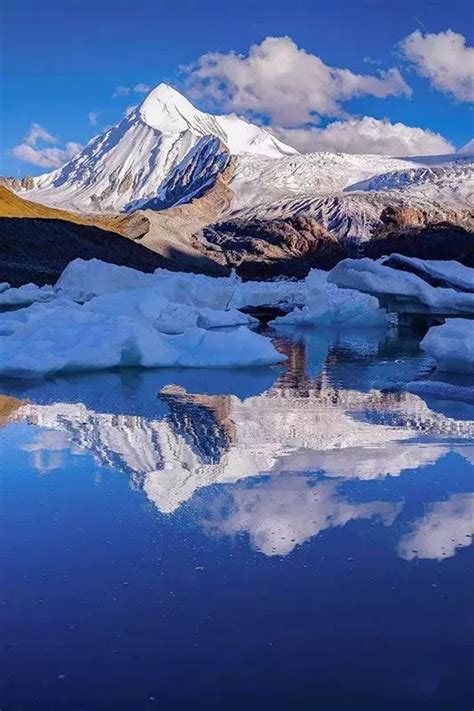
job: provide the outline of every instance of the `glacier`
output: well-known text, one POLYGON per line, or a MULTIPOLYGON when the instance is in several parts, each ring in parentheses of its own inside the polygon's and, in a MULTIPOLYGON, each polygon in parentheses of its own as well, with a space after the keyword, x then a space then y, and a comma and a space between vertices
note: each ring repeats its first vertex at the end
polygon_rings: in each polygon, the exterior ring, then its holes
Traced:
POLYGON ((26 191, 30 200, 80 212, 101 213, 152 209, 158 211, 191 202, 212 189, 218 177, 224 175, 230 201, 220 206, 221 214, 209 218, 209 224, 221 218, 276 219, 302 214, 311 215, 337 236, 359 240, 369 239, 381 225, 380 215, 387 206, 410 206, 424 213, 431 222, 464 220, 474 198, 474 156, 468 151, 438 156, 400 157, 322 152, 303 154, 274 137, 268 130, 234 115, 213 115, 201 111, 176 90, 165 84, 160 84, 117 125, 96 136, 75 156, 61 168, 33 179, 33 188, 26 191))
POLYGON ((435 359, 438 370, 443 372, 466 373, 474 373, 474 320, 468 319, 455 318, 447 319, 444 324, 430 328, 420 345, 422 350, 435 359))
POLYGON ((34 178, 34 188, 28 191, 28 199, 81 212, 118 211, 135 200, 154 198, 165 180, 203 137, 216 136, 232 155, 249 154, 263 155, 268 159, 296 153, 294 149, 278 140, 266 130, 234 115, 216 116, 199 111, 182 94, 163 82, 150 92, 141 105, 135 108, 117 125, 110 128, 104 133, 95 137, 75 156, 59 169, 34 178))

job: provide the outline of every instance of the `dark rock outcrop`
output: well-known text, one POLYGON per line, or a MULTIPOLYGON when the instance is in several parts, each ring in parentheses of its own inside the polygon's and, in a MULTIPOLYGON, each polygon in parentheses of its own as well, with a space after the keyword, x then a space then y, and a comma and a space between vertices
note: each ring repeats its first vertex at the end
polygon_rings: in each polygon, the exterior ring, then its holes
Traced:
POLYGON ((201 233, 195 236, 194 246, 201 251, 209 258, 225 266, 235 268, 238 274, 245 278, 267 278, 279 275, 304 277, 312 267, 330 268, 347 255, 337 236, 332 235, 314 219, 305 215, 297 216, 280 220, 231 220, 203 229, 201 233))
POLYGON ((421 227, 414 227, 403 229, 388 229, 365 243, 363 250, 363 256, 377 259, 383 256, 397 253, 412 257, 417 257, 423 259, 448 260, 455 260, 459 261, 467 266, 474 267, 474 233, 468 229, 448 223, 440 223, 421 227))
POLYGON ((69 262, 76 258, 89 259, 96 258, 111 263, 132 267, 145 272, 150 272, 159 267, 175 270, 192 271, 192 264, 180 265, 179 258, 175 261, 169 260, 114 232, 110 232, 91 225, 78 224, 56 219, 8 218, 0 218, 0 282, 6 281, 15 286, 30 282, 40 285, 55 282, 69 262))

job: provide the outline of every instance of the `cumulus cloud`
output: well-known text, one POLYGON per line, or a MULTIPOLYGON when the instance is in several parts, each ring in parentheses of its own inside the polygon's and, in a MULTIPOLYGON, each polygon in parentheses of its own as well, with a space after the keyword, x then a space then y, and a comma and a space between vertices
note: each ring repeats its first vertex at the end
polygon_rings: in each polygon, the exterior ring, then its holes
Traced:
POLYGON ((301 49, 288 37, 268 37, 259 44, 251 47, 246 57, 235 53, 207 53, 200 57, 196 64, 184 68, 190 93, 196 98, 205 98, 230 111, 251 112, 267 116, 274 122, 283 126, 296 126, 317 121, 319 116, 343 116, 342 104, 351 98, 366 95, 382 98, 394 95, 411 95, 411 90, 396 67, 373 74, 357 74, 348 69, 328 66, 320 58, 301 49))
POLYGON ((40 167, 49 168, 55 168, 60 166, 81 150, 82 145, 76 142, 67 142, 63 148, 58 146, 54 147, 50 145, 43 147, 38 146, 38 143, 57 144, 60 140, 51 134, 45 129, 37 123, 33 123, 23 142, 13 147, 12 152, 15 158, 40 167))
POLYGON ((450 94, 460 101, 474 101, 474 48, 466 46, 466 41, 464 35, 448 30, 437 34, 431 33, 424 34, 417 30, 404 39, 400 44, 402 53, 420 75, 428 79, 435 88, 443 92, 450 94))
POLYGON ((88 117, 89 125, 95 127, 93 126, 97 126, 97 122, 99 114, 96 112, 89 112, 88 117))
POLYGON ((315 127, 291 128, 273 128, 272 132, 281 140, 293 146, 302 152, 331 151, 356 154, 361 153, 396 155, 402 156, 440 154, 452 153, 455 149, 448 141, 439 134, 428 130, 365 116, 365 117, 333 122, 323 129, 315 127))
POLYGON ((58 139, 47 131, 44 127, 37 123, 32 123, 29 131, 27 135, 25 136, 24 141, 27 145, 35 147, 38 141, 42 141, 47 143, 54 144, 58 142, 58 139))
POLYGON ((138 83, 132 87, 122 86, 118 86, 114 91, 112 97, 115 98, 123 96, 127 96, 133 93, 137 93, 141 94, 148 93, 152 87, 145 83, 138 83))

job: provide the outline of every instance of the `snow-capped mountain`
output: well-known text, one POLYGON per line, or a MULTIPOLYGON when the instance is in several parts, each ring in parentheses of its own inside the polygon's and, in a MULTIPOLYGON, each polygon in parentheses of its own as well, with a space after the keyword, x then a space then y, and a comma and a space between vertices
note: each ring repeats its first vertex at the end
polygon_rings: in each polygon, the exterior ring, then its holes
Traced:
POLYGON ((474 138, 473 138, 466 144, 461 148, 458 150, 458 154, 460 154, 473 155, 474 153, 474 138))
POLYGON ((34 179, 34 188, 28 192, 28 198, 39 202, 83 211, 120 210, 133 200, 155 197, 162 183, 203 136, 215 136, 226 146, 232 155, 251 154, 273 158, 295 154, 296 150, 281 142, 264 129, 234 115, 216 116, 199 111, 181 94, 167 84, 160 84, 147 96, 145 100, 117 125, 91 140, 81 152, 59 169, 34 179))
MULTIPOLYGON (((156 212, 188 204, 206 194, 209 198, 197 217, 181 211, 178 230, 190 235, 207 225, 235 218, 272 220, 305 214, 339 237, 361 240, 370 238, 380 226, 380 215, 387 206, 410 207, 423 212, 429 222, 450 220, 460 224, 471 207, 474 194, 474 155, 471 142, 454 155, 411 157, 398 157, 321 152, 303 155, 280 141, 265 129, 236 116, 215 116, 196 109, 184 96, 165 84, 160 84, 120 123, 94 139, 75 157, 58 170, 34 179, 34 188, 27 191, 30 200, 85 212, 113 212, 149 209, 156 212), (213 190, 220 177, 217 196, 213 190)), ((161 229, 158 224, 149 247, 170 233, 170 221, 177 224, 176 211, 161 229)), ((163 221, 149 212, 150 222, 163 221)))
POLYGON ((474 191, 474 155, 448 155, 399 158, 386 156, 333 153, 315 153, 281 158, 269 161, 257 156, 243 156, 238 159, 231 187, 234 193, 232 218, 274 220, 303 214, 313 217, 331 232, 343 238, 349 237, 358 240, 369 239, 380 224, 380 215, 387 206, 401 207, 408 206, 422 211, 435 222, 443 221, 454 215, 471 210, 474 191))

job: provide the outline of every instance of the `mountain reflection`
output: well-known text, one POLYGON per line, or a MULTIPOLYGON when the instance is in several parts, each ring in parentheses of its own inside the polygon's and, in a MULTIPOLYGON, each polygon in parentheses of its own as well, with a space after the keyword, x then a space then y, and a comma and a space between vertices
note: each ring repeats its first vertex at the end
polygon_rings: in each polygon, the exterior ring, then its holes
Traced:
MULTIPOLYGON (((289 357, 285 369, 278 368, 268 388, 268 368, 261 371, 266 383, 262 389, 258 375, 245 374, 245 396, 235 386, 239 377, 233 372, 227 394, 212 394, 212 388, 195 393, 181 384, 163 384, 152 400, 148 394, 146 414, 127 414, 119 404, 111 413, 82 402, 34 403, 4 396, 0 403, 4 421, 27 422, 41 429, 27 447, 37 472, 46 473, 63 467, 65 453, 91 453, 99 465, 126 472, 133 487, 141 489, 161 513, 172 513, 206 487, 219 484, 205 505, 194 507, 205 531, 214 535, 247 534, 252 547, 267 555, 286 555, 298 545, 326 529, 339 527, 358 519, 375 519, 390 527, 402 509, 401 500, 350 501, 341 489, 346 482, 378 480, 430 465, 452 452, 466 459, 472 458, 473 420, 459 420, 431 409, 420 396, 393 389, 392 384, 409 380, 426 371, 426 360, 419 353, 416 340, 393 342, 385 333, 342 335, 337 342, 310 332, 302 335, 278 335, 274 344, 289 357)), ((432 503, 401 538, 397 552, 405 559, 447 557, 469 542, 473 495, 458 495, 447 501, 432 503)), ((128 401, 140 412, 142 379, 137 371, 126 384, 128 401)), ((108 392, 123 389, 120 374, 103 374, 108 392)), ((204 376, 212 380, 213 370, 204 376)))

